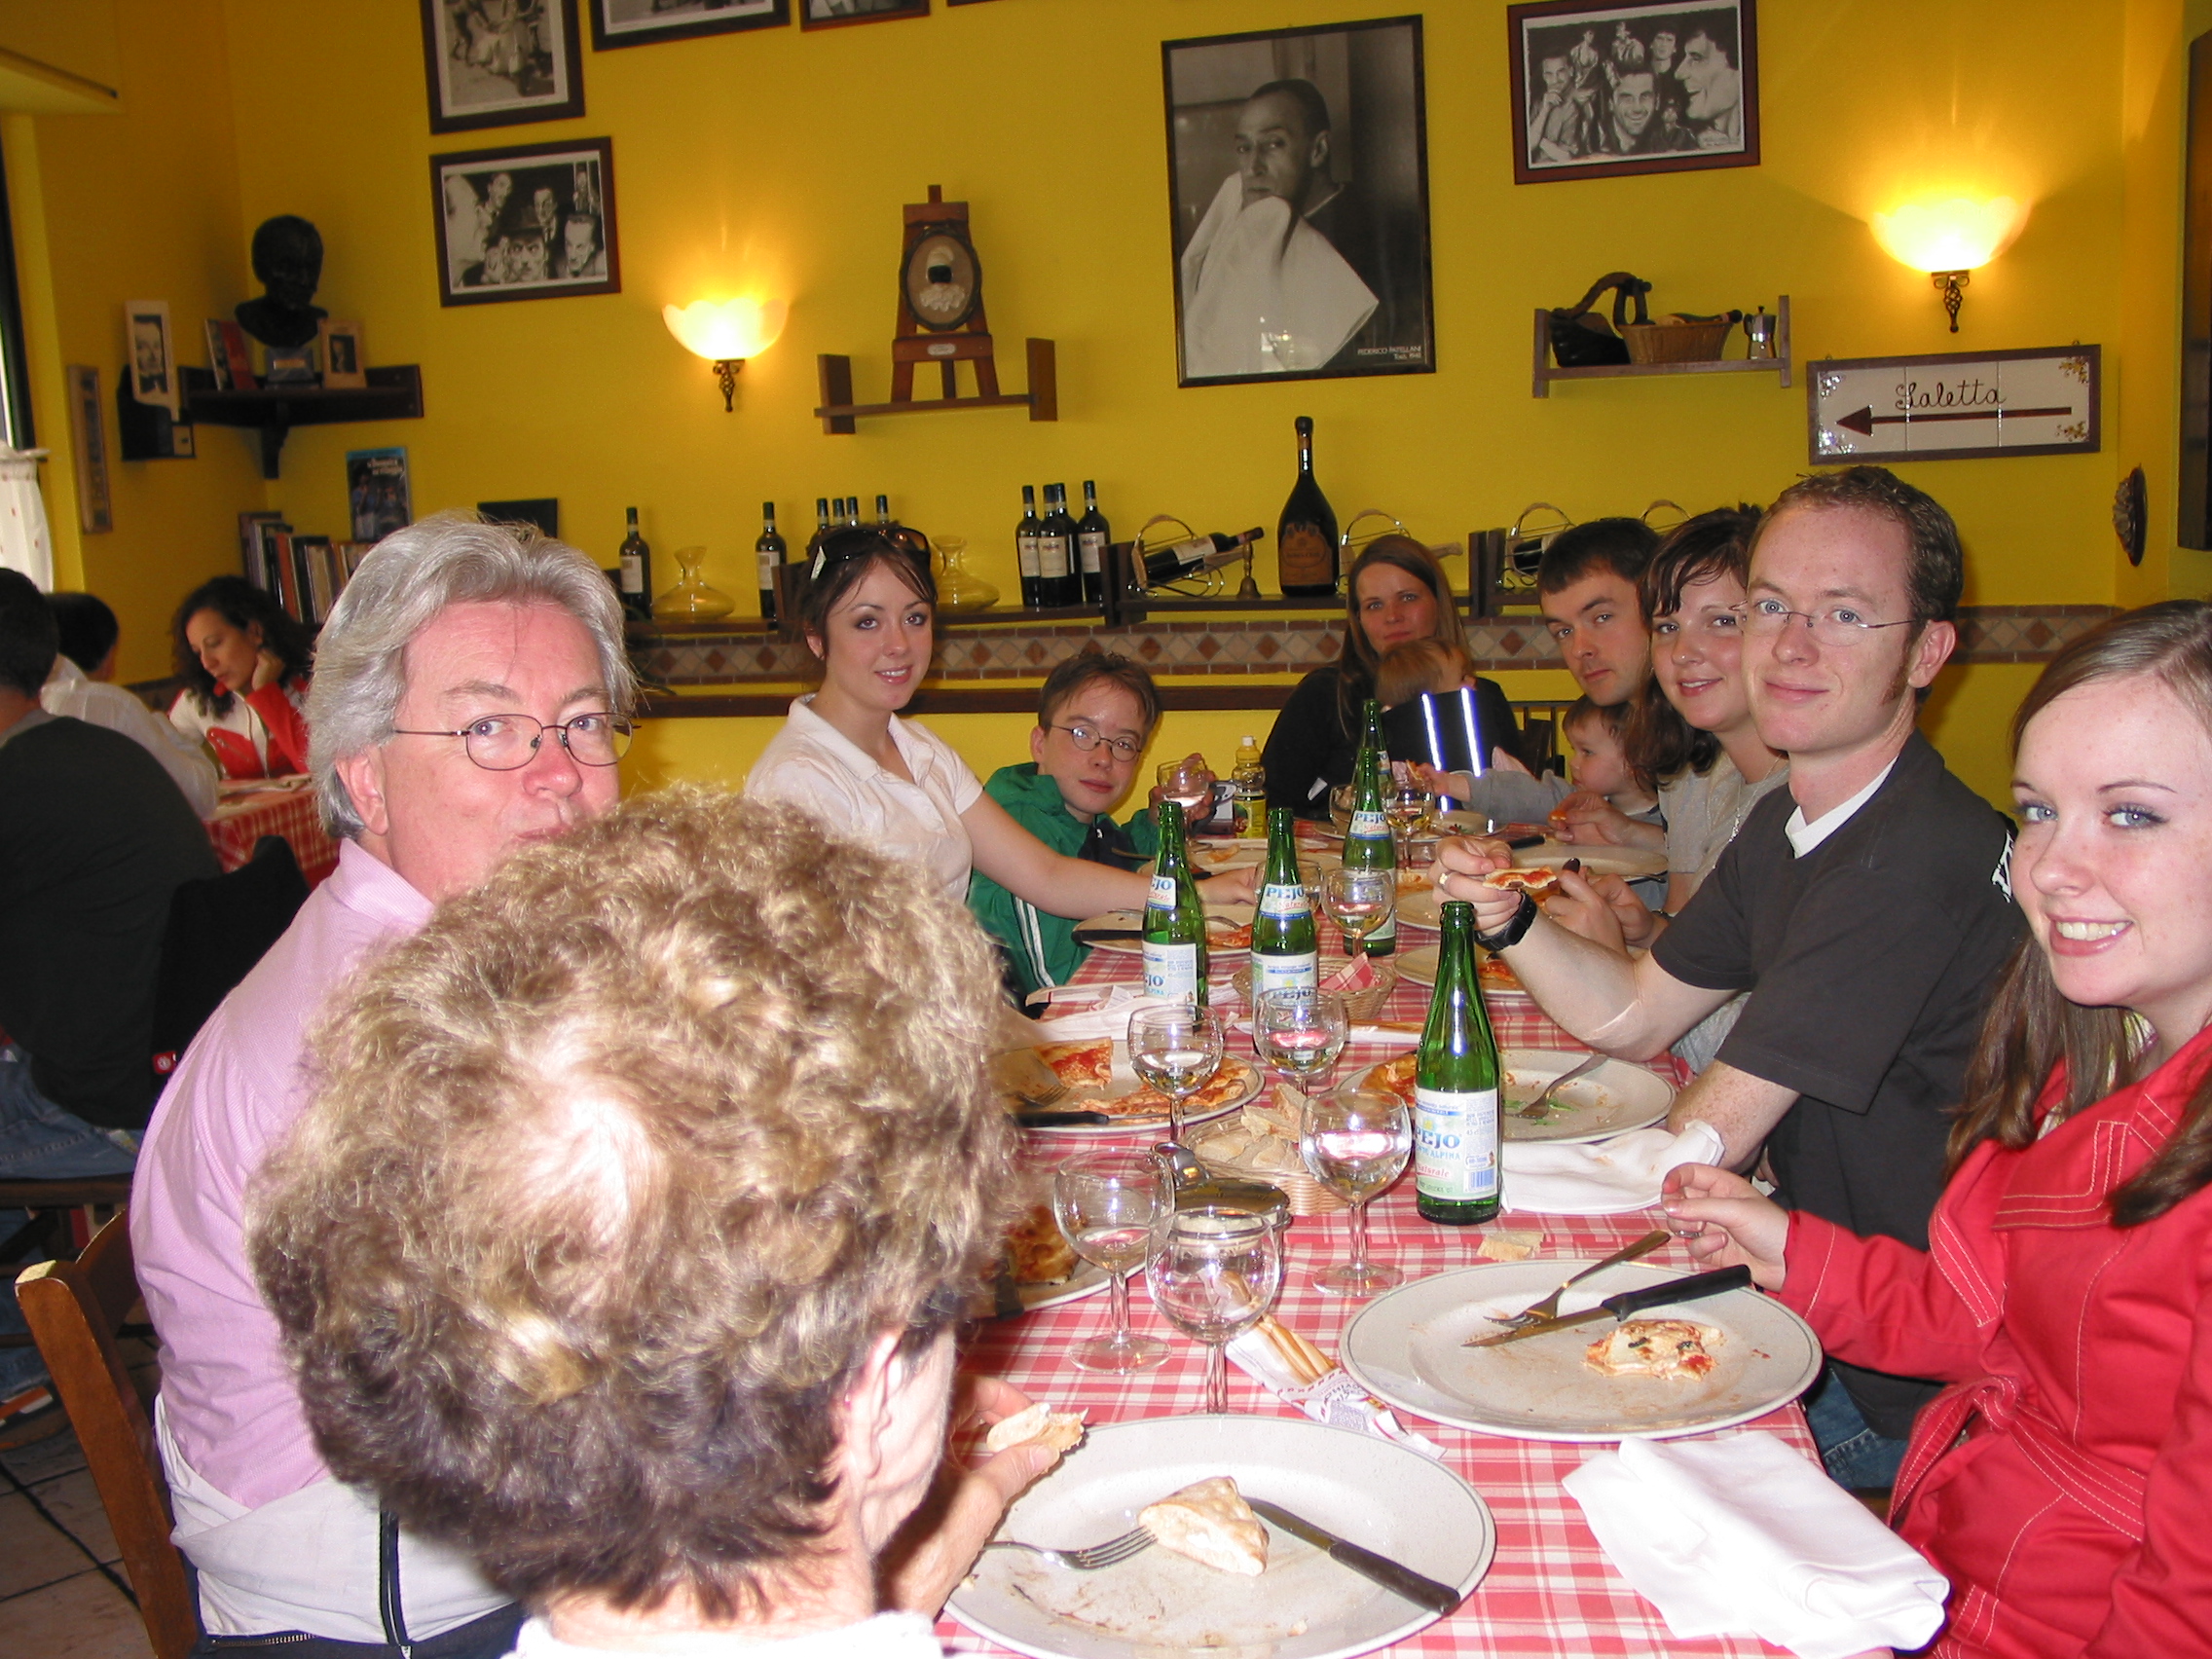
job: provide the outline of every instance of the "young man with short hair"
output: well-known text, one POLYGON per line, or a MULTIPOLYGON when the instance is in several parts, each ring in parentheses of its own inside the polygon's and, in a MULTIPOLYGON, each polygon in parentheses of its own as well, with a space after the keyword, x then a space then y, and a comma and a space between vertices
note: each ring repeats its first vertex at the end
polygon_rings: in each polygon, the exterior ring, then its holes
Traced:
MULTIPOLYGON (((1799 481, 1761 521, 1751 551, 1743 656, 1758 736, 1791 757, 1788 786, 1760 800, 1701 889, 1641 962, 1577 937, 1477 879, 1505 861, 1498 843, 1446 843, 1442 894, 1473 902, 1478 925, 1551 1016, 1593 1047, 1638 1059, 1656 1053, 1738 992, 1751 993, 1716 1060, 1677 1099, 1674 1125, 1702 1121, 1721 1137, 1725 1165, 1748 1171, 1765 1158, 1783 1201, 1848 1228, 1927 1248, 1927 1221, 1945 1179, 1946 1139, 1989 987, 2022 930, 2009 889, 2009 825, 1955 776, 1915 727, 1920 699, 1953 650, 1964 566, 1952 519, 1934 499, 1881 468, 1862 465, 1799 481)), ((1810 1407, 1829 1473, 1847 1487, 1887 1487, 1930 1383, 1836 1365, 1810 1407)))
MULTIPOLYGON (((1122 868, 1133 868, 1158 851, 1157 830, 1149 805, 1124 827, 1115 823, 1109 812, 1126 795, 1161 713, 1158 694, 1148 671, 1118 654, 1085 651, 1057 665, 1042 688, 1037 727, 1030 733, 1031 762, 1000 768, 987 782, 984 791, 1023 827, 1057 853, 1122 868)), ((1066 982, 1089 955, 1089 947, 1075 941, 1074 921, 1045 913, 978 871, 971 880, 969 906, 1003 948, 1010 977, 1022 995, 1066 982)))

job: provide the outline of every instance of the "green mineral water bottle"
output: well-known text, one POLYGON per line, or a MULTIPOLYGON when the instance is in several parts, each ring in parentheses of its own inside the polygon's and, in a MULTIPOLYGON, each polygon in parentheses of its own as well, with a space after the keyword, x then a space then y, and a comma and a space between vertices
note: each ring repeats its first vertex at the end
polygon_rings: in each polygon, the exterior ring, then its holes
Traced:
POLYGON ((1189 1001, 1201 1008, 1206 1006, 1208 963, 1203 907, 1187 858, 1183 808, 1179 802, 1163 799, 1159 808, 1159 851, 1142 927, 1142 958, 1145 995, 1189 1001))
MULTIPOLYGON (((1346 866, 1394 871, 1396 866, 1395 840, 1386 817, 1382 780, 1385 753, 1381 732, 1380 703, 1371 699, 1364 704, 1364 734, 1356 756, 1351 817, 1343 847, 1343 862, 1346 866)), ((1363 942, 1365 953, 1373 957, 1394 954, 1396 942, 1396 917, 1394 910, 1363 942)))
POLYGON ((1442 905, 1442 940, 1432 1000, 1417 1054, 1415 1124, 1417 1208, 1422 1218, 1449 1226, 1489 1222, 1500 1214, 1500 1058, 1476 977, 1473 906, 1455 900, 1442 905))
POLYGON ((1252 930, 1253 997, 1278 988, 1311 993, 1317 986, 1317 936, 1312 904, 1298 868, 1291 809, 1279 807, 1268 811, 1268 852, 1259 903, 1252 930))

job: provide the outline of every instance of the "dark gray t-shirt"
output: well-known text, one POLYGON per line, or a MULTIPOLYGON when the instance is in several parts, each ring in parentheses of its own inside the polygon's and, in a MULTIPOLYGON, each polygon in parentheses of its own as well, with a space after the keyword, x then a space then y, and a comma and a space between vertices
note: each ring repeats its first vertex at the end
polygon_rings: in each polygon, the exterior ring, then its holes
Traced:
MULTIPOLYGON (((1795 802, 1786 790, 1760 800, 1706 883, 1653 948, 1660 966, 1680 981, 1707 989, 1752 992, 1718 1059, 1800 1095, 1766 1143, 1781 1200, 1862 1234, 1882 1234, 1925 1249, 1929 1216, 1944 1182, 1945 1141, 1988 994, 2024 926, 2009 888, 2009 824, 1948 771, 1933 746, 1914 735, 1874 795, 1807 856, 1797 858, 1785 830, 1795 802)), ((1844 1368, 1853 1394, 1878 1431, 1901 1437, 1931 1388, 1844 1368)))

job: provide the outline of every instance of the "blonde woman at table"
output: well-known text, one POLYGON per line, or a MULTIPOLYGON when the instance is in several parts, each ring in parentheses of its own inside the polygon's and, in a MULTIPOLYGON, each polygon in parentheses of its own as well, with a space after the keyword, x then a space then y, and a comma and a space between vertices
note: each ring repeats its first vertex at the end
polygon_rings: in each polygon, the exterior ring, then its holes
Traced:
POLYGON ((1811 1321, 1830 1354, 1849 1362, 1949 1383, 1916 1418, 1890 1519, 1954 1584, 1940 1654, 2115 1658, 2212 1652, 2212 1530, 2204 1523, 2212 1484, 2212 605, 2178 600, 2114 618, 2051 661, 2014 719, 2014 794, 2021 826, 2009 874, 2031 932, 1997 983, 1951 1140, 1953 1173, 1933 1216, 1929 1253, 1772 1205, 1732 1173, 1688 1166, 1669 1176, 1668 1212, 1697 1230, 1689 1248, 1714 1266, 1749 1263, 1756 1280, 1811 1321))
MULTIPOLYGON (((819 551, 798 618, 806 644, 824 667, 820 690, 793 701, 786 725, 770 743, 748 778, 747 794, 791 801, 847 836, 924 864, 948 896, 963 902, 976 869, 1045 913, 1077 918, 1146 904, 1149 877, 1056 854, 985 793, 974 773, 949 745, 920 724, 898 718, 929 669, 934 641, 935 583, 926 564, 870 528, 838 532, 819 551)), ((1217 875, 1208 884, 1209 898, 1251 899, 1255 872, 1248 869, 1217 875)))
POLYGON ((172 626, 175 670, 184 686, 169 710, 169 719, 181 732, 209 745, 226 779, 249 779, 306 773, 309 746, 305 708, 313 647, 308 634, 269 594, 238 576, 219 576, 195 589, 177 608, 172 626))

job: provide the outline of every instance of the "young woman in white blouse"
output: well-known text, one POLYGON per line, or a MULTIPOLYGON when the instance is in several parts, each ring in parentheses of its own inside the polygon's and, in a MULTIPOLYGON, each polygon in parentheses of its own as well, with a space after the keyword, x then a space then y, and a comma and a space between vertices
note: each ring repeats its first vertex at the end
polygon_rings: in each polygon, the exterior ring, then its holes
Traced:
MULTIPOLYGON (((984 793, 977 777, 951 747, 926 727, 898 718, 928 671, 934 643, 935 582, 925 564, 872 529, 833 535, 819 553, 798 619, 808 647, 824 666, 820 690, 793 701, 788 720, 749 775, 747 793, 793 801, 841 832, 927 864, 951 898, 965 902, 971 869, 977 869, 1046 913, 1076 918, 1145 905, 1150 885, 1147 876, 1059 855, 1035 837, 984 793)), ((1209 880, 1209 897, 1249 900, 1253 873, 1242 870, 1209 880)))

